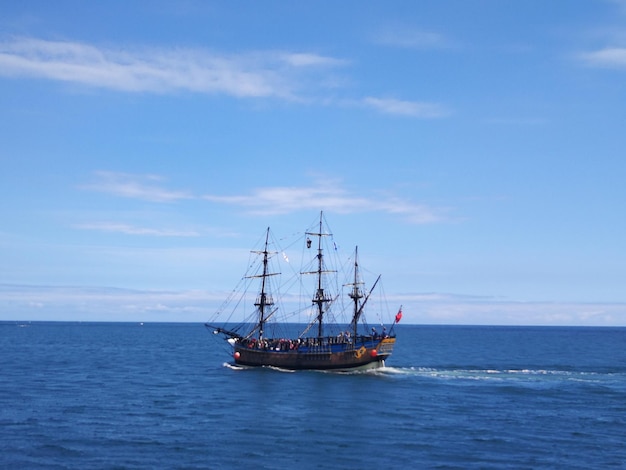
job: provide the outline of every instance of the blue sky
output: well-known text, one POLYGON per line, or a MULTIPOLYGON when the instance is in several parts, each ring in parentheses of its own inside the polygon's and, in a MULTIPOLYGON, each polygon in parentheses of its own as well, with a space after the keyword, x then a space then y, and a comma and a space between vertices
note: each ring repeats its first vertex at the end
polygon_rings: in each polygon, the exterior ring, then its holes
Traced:
POLYGON ((302 230, 324 210, 336 236, 345 246, 359 245, 362 264, 383 275, 388 300, 404 305, 404 322, 449 324, 626 325, 625 175, 626 121, 626 1, 373 1, 263 2, 161 1, 25 1, 0 4, 0 320, 206 321, 243 274, 249 250, 268 224, 278 234, 302 230))

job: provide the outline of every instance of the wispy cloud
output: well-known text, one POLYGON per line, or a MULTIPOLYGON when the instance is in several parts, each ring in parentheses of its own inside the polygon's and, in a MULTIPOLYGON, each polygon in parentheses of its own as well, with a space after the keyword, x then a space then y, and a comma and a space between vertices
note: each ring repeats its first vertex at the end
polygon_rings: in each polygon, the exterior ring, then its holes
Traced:
POLYGON ((280 55, 281 61, 292 66, 297 67, 334 67, 346 65, 348 63, 344 60, 308 53, 287 53, 280 55))
POLYGON ((451 41, 442 34, 432 31, 427 31, 418 29, 399 26, 389 27, 379 32, 375 38, 376 43, 387 46, 412 49, 437 49, 451 46, 451 41))
MULTIPOLYGON (((344 104, 348 101, 325 95, 329 88, 335 89, 348 82, 335 72, 351 63, 347 60, 306 52, 260 51, 236 54, 222 54, 203 49, 183 48, 107 48, 79 42, 45 40, 34 38, 18 38, 0 42, 0 76, 39 78, 125 92, 144 93, 165 93, 187 92, 205 94, 220 94, 241 98, 273 98, 303 103, 344 104)), ((437 104, 368 97, 357 103, 383 113, 422 118, 439 118, 450 114, 437 104)), ((437 42, 435 38, 425 35, 420 41, 437 42)))
POLYGON ((447 209, 431 207, 423 204, 419 204, 394 196, 390 196, 382 194, 375 197, 366 197, 353 194, 341 187, 338 181, 306 187, 273 187, 259 188, 246 195, 225 196, 211 195, 203 196, 206 200, 239 206, 256 215, 281 214, 304 210, 324 208, 326 210, 341 213, 382 212, 401 216, 411 223, 422 224, 440 222, 447 219, 446 215, 447 209))
POLYGON ((121 223, 113 222, 99 222, 97 223, 87 223, 74 225, 76 226, 74 227, 82 230, 90 230, 107 232, 120 233, 128 235, 139 235, 165 237, 196 237, 201 235, 197 231, 191 230, 186 231, 158 228, 139 227, 137 226, 121 223))
MULTIPOLYGON (((381 212, 399 216, 410 223, 423 224, 442 222, 448 220, 449 208, 437 207, 413 202, 388 192, 365 196, 353 193, 342 187, 339 180, 326 181, 309 186, 265 187, 257 188, 246 194, 228 195, 209 194, 201 196, 195 195, 188 191, 173 191, 160 186, 164 179, 156 175, 136 175, 116 172, 100 171, 95 173, 96 181, 81 186, 81 189, 97 191, 120 197, 137 199, 160 203, 167 203, 187 199, 205 200, 215 203, 236 206, 253 215, 269 215, 284 214, 322 208, 326 210, 345 214, 369 212, 381 212)), ((77 224, 75 228, 123 233, 134 235, 175 236, 198 236, 197 232, 159 229, 140 227, 124 223, 98 222, 99 223, 77 224)))
POLYGON ((396 301, 403 304, 405 317, 409 322, 429 324, 478 324, 501 325, 556 325, 621 326, 626 325, 626 303, 576 302, 529 302, 509 301, 495 298, 446 294, 407 294, 394 297, 396 301))
POLYGON ((40 320, 133 321, 204 321, 208 316, 207 303, 215 302, 224 297, 221 293, 217 296, 205 291, 192 290, 182 291, 152 291, 99 287, 61 286, 20 286, 0 284, 1 301, 0 307, 11 306, 12 315, 16 315, 15 319, 40 320))
POLYGON ((157 175, 140 175, 116 172, 104 171, 99 171, 95 173, 96 181, 81 186, 81 188, 110 194, 121 197, 139 199, 154 202, 172 202, 183 199, 189 199, 193 197, 190 193, 183 191, 174 191, 166 189, 159 185, 164 179, 157 175))
MULTIPOLYGON (((185 321, 204 322, 216 311, 229 292, 197 290, 139 290, 97 287, 63 286, 24 286, 0 284, 0 312, 9 312, 2 315, 2 320, 73 320, 96 321, 185 321)), ((389 302, 403 304, 403 323, 431 324, 496 325, 539 325, 626 326, 626 303, 536 302, 522 302, 504 301, 487 297, 474 297, 461 295, 432 293, 428 294, 409 293, 403 294, 387 294, 389 302)))
POLYGON ((626 48, 620 47, 610 47, 591 52, 580 54, 580 58, 586 65, 594 67, 626 69, 626 48))
POLYGON ((22 76, 42 78, 130 92, 144 92, 165 93, 183 91, 210 94, 218 93, 239 97, 278 97, 291 100, 296 97, 299 84, 308 77, 302 74, 323 68, 336 67, 345 63, 341 60, 309 53, 287 53, 271 51, 233 55, 219 54, 200 49, 165 49, 147 48, 130 50, 99 47, 85 43, 66 41, 50 41, 33 38, 22 38, 0 43, 0 74, 7 76, 22 76))
POLYGON ((439 104, 433 103, 410 101, 387 98, 366 97, 362 101, 362 105, 376 110, 383 113, 394 115, 430 119, 447 117, 451 114, 450 110, 439 104))

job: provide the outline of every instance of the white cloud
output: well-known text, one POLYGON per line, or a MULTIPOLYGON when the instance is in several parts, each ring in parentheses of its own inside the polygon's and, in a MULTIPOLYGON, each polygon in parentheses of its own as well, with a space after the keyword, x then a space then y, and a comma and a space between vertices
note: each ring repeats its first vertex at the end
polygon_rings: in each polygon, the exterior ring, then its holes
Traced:
MULTIPOLYGON (((342 105, 348 101, 321 95, 324 90, 344 85, 347 80, 331 72, 350 63, 346 60, 305 52, 265 51, 226 55, 200 49, 106 48, 79 42, 63 41, 51 41, 33 38, 22 38, 0 42, 0 76, 40 78, 126 92, 145 93, 174 93, 182 91, 205 94, 223 94, 240 98, 273 98, 301 102, 342 105)), ((450 113, 438 104, 368 97, 356 103, 383 113, 428 119, 445 117, 450 113)), ((433 41, 427 34, 421 41, 433 41)))
POLYGON ((0 285, 0 309, 11 312, 12 318, 2 319, 27 320, 42 320, 69 321, 73 320, 94 321, 204 321, 208 316, 210 311, 207 306, 211 303, 222 302, 223 294, 213 295, 209 292, 196 290, 182 291, 155 291, 94 287, 62 286, 24 286, 0 285))
POLYGON ((158 184, 164 179, 156 175, 139 175, 116 172, 104 171, 95 172, 96 182, 81 186, 81 188, 110 194, 121 197, 139 199, 154 202, 172 202, 183 199, 189 199, 194 196, 184 191, 173 191, 162 188, 158 184))
POLYGON ((404 305, 403 312, 407 322, 422 324, 470 324, 493 325, 529 325, 548 326, 552 325, 593 326, 626 326, 626 303, 578 302, 526 302, 510 301, 486 297, 431 293, 429 294, 410 294, 394 296, 393 300, 404 305))
POLYGON ((450 41, 443 35, 436 32, 413 29, 402 27, 395 27, 393 28, 388 28, 378 34, 375 40, 378 44, 388 46, 412 49, 435 49, 446 47, 450 47, 450 41))
POLYGON ((340 60, 309 53, 289 53, 267 52, 233 55, 218 54, 198 49, 109 49, 83 43, 67 41, 49 41, 32 38, 22 38, 0 43, 0 74, 7 76, 23 76, 49 79, 129 92, 143 92, 166 93, 181 91, 211 94, 218 93, 239 97, 278 97, 293 100, 302 78, 299 71, 339 66, 345 62, 340 60))
MULTIPOLYGON (((201 290, 181 290, 177 291, 120 289, 99 287, 39 286, 0 285, 0 312, 5 312, 0 320, 141 321, 205 322, 210 318, 222 303, 228 292, 212 292, 201 290)), ((403 323, 426 324, 574 326, 626 326, 626 303, 530 302, 504 301, 490 298, 437 293, 393 295, 387 294, 388 300, 393 303, 403 304, 403 323)))
POLYGON ((612 68, 621 68, 626 69, 626 48, 614 47, 599 50, 592 52, 581 54, 580 57, 585 64, 595 67, 612 68))
POLYGON ((340 213, 377 212, 384 212, 402 216, 410 222, 420 224, 440 222, 446 219, 445 214, 446 210, 413 203, 397 197, 381 195, 374 197, 365 197, 351 194, 346 190, 341 188, 336 180, 332 182, 308 187, 278 187, 258 188, 248 195, 226 196, 207 195, 203 197, 210 201, 240 206, 257 215, 282 214, 303 210, 318 210, 322 208, 327 211, 332 211, 340 213))
POLYGON ((401 100, 389 98, 366 97, 362 100, 362 104, 385 114, 389 114, 410 117, 432 119, 446 117, 450 115, 450 111, 440 105, 435 103, 431 103, 401 100))
MULTIPOLYGON (((366 197, 354 194, 341 187, 340 181, 327 181, 312 186, 294 187, 264 187, 255 189, 249 194, 227 196, 221 195, 213 195, 195 196, 186 191, 170 191, 158 185, 164 179, 155 175, 136 175, 124 173, 101 171, 96 173, 97 181, 80 187, 84 189, 103 192, 114 196, 158 202, 172 202, 184 199, 201 199, 216 203, 238 206, 255 215, 273 215, 320 209, 342 213, 382 212, 401 216, 410 223, 421 224, 435 223, 448 220, 447 213, 449 209, 416 203, 387 193, 366 197)), ((138 227, 123 223, 101 222, 76 225, 77 228, 115 232, 137 235, 180 236, 194 236, 199 235, 194 231, 183 231, 138 227)))
POLYGON ((187 231, 157 228, 140 227, 122 223, 112 222, 99 222, 97 223, 88 223, 75 225, 75 228, 86 230, 91 230, 118 233, 130 235, 141 235, 165 237, 196 237, 200 235, 197 231, 191 230, 187 231))
POLYGON ((317 67, 321 66, 328 67, 332 67, 345 65, 347 61, 308 53, 290 53, 281 55, 282 61, 295 67, 317 67))

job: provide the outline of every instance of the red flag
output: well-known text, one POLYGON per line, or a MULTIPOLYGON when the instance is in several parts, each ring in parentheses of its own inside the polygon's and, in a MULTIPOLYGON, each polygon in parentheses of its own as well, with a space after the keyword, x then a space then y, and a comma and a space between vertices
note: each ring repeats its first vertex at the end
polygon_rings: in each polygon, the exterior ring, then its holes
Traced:
POLYGON ((402 317, 402 308, 401 306, 398 312, 395 317, 395 322, 398 324, 402 317))

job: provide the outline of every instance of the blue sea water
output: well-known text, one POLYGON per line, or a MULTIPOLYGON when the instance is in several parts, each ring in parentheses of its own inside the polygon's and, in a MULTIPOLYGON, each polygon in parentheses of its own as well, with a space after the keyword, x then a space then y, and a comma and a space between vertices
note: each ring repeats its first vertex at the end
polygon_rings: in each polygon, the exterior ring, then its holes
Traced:
POLYGON ((242 369, 231 366, 227 346, 198 324, 26 323, 0 322, 0 469, 145 469, 150 468, 217 469, 440 468, 445 469, 626 468, 626 328, 467 327, 398 325, 398 345, 384 370, 351 373, 291 372, 268 369, 242 369))

